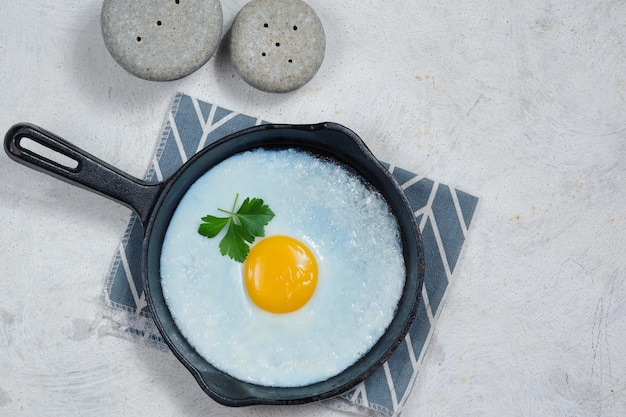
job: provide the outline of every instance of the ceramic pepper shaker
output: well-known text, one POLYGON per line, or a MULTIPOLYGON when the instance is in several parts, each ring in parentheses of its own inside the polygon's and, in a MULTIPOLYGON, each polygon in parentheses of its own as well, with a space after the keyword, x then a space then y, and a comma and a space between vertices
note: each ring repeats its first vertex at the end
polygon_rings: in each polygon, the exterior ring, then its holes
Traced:
POLYGON ((300 0, 252 0, 243 7, 236 16, 231 29, 229 47, 230 58, 237 72, 247 83, 258 89, 269 92, 283 93, 292 91, 302 86, 312 79, 322 64, 325 52, 325 35, 321 21, 313 9, 306 3, 300 0))
POLYGON ((103 37, 107 48, 117 63, 130 73, 144 79, 156 81, 166 81, 178 79, 190 74, 205 64, 215 52, 221 39, 223 23, 222 7, 219 0, 104 0, 101 12, 101 24, 103 37))

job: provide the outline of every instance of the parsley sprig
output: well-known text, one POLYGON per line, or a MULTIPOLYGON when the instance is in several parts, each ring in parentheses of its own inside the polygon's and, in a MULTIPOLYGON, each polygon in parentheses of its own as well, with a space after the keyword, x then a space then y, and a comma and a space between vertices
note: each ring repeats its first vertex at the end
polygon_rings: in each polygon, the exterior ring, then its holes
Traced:
POLYGON ((264 228, 275 215, 268 205, 265 205, 263 200, 258 198, 246 198, 242 203, 240 207, 235 211, 240 194, 236 194, 235 200, 230 211, 218 208, 218 211, 229 215, 225 217, 220 217, 209 215, 201 218, 202 222, 197 230, 199 234, 208 238, 214 238, 228 225, 227 231, 219 244, 220 251, 222 255, 227 255, 234 260, 240 262, 244 262, 250 250, 250 244, 254 242, 255 238, 264 236, 265 232, 264 228))

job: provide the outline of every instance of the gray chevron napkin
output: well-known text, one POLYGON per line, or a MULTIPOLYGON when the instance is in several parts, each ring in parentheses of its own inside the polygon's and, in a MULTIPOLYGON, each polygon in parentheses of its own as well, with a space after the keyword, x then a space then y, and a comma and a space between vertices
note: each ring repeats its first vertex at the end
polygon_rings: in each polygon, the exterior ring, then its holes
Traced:
MULTIPOLYGON (((342 395, 322 402, 327 406, 351 412, 395 417, 400 414, 419 371, 456 266, 478 201, 477 197, 427 178, 419 177, 407 170, 385 163, 406 194, 415 213, 423 239, 426 269, 422 297, 416 318, 405 339, 388 361, 366 380, 342 395)), ((210 143, 227 135, 264 122, 260 119, 235 112, 178 92, 174 99, 163 130, 160 142, 146 177, 148 181, 157 182, 167 178, 194 154, 210 143)), ((141 258, 143 230, 134 213, 116 253, 108 278, 105 293, 107 308, 105 315, 112 333, 163 350, 167 349, 148 311, 141 276, 141 258)))

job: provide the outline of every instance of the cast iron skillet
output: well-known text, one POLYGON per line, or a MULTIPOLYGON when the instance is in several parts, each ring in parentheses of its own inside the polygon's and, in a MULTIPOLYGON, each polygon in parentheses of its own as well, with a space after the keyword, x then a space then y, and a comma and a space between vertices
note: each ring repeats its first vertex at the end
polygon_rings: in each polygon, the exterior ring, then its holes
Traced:
POLYGON ((126 205, 136 212, 144 227, 143 256, 142 270, 147 303, 162 336, 175 355, 193 375, 203 390, 217 402, 230 406, 240 406, 256 404, 299 404, 328 398, 343 393, 370 375, 387 359, 405 336, 415 316, 423 280, 424 262, 421 238, 413 213, 404 194, 388 172, 376 159, 358 136, 343 126, 331 122, 312 125, 263 125, 247 129, 229 136, 212 144, 194 156, 167 180, 155 184, 142 181, 122 172, 51 133, 31 124, 16 124, 6 133, 4 145, 6 153, 15 161, 68 182, 88 189, 126 205), (372 349, 351 366, 339 374, 324 381, 300 387, 271 387, 252 384, 234 378, 217 369, 201 357, 185 339, 173 321, 163 296, 160 275, 160 258, 163 239, 172 215, 182 197, 198 177, 229 156, 255 148, 295 148, 344 165, 355 175, 359 176, 382 194, 389 204, 400 225, 404 259, 406 264, 406 281, 396 313, 389 327, 372 349), (52 151, 68 157, 76 163, 73 167, 65 166, 21 143, 25 137, 52 151))

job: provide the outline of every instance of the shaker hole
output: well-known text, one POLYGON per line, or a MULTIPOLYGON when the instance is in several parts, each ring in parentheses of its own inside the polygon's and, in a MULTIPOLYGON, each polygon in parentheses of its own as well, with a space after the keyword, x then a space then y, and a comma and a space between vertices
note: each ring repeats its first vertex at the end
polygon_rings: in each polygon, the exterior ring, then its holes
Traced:
POLYGON ((266 28, 268 28, 269 25, 267 24, 269 23, 265 23, 263 26, 266 28))
POLYGON ((139 36, 136 38, 137 42, 139 42, 143 39, 139 36))
POLYGON ((163 25, 161 24, 163 23, 159 20, 155 23, 159 26, 163 25))
POLYGON ((281 46, 280 45, 279 41, 278 43, 277 41, 275 45, 277 46, 275 47, 277 47, 281 46))
POLYGON ((294 31, 297 31, 298 29, 298 27, 294 25, 293 28, 294 31))

